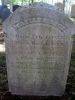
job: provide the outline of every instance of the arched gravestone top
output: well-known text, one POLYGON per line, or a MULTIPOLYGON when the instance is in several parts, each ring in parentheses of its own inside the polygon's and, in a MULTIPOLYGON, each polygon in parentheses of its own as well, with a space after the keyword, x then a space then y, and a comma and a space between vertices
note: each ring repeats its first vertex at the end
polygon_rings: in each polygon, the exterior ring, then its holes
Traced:
POLYGON ((73 32, 74 27, 72 28, 73 25, 71 21, 63 13, 59 11, 55 8, 54 7, 47 4, 36 3, 25 7, 19 7, 4 23, 5 41, 6 45, 7 71, 8 75, 9 91, 13 93, 13 94, 28 95, 43 95, 41 96, 54 95, 59 96, 63 94, 64 94, 65 88, 68 72, 70 59, 72 42, 71 35, 73 32))

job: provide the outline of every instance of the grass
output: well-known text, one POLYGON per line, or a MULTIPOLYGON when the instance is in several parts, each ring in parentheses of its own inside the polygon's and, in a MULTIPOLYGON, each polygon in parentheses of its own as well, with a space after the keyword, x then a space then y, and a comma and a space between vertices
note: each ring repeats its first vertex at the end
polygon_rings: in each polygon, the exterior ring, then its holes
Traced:
POLYGON ((0 53, 0 66, 2 67, 6 65, 5 53, 0 53))
POLYGON ((70 18, 71 19, 75 24, 75 18, 70 18))
POLYGON ((7 78, 6 65, 5 53, 0 53, 0 94, 3 94, 6 90, 7 92, 7 78))

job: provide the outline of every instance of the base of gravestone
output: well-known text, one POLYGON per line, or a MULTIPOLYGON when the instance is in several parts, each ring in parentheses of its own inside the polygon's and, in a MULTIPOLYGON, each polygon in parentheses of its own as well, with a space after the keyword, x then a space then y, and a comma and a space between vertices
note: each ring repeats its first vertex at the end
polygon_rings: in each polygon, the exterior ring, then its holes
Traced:
POLYGON ((30 97, 30 95, 26 96, 27 95, 23 96, 17 95, 13 95, 9 92, 7 92, 7 93, 1 96, 1 100, 68 100, 68 95, 67 94, 59 97, 60 96, 35 96, 31 95, 30 97))
POLYGON ((37 97, 35 96, 40 97, 40 96, 43 97, 53 96, 56 97, 60 97, 64 95, 63 93, 56 95, 58 94, 51 94, 53 93, 49 94, 48 93, 46 94, 34 93, 33 92, 28 94, 29 93, 22 93, 24 92, 18 93, 13 93, 9 92, 13 95, 15 95, 19 96, 17 95, 22 96, 30 96, 37 97), (33 93, 33 94, 32 95, 32 93, 33 93))

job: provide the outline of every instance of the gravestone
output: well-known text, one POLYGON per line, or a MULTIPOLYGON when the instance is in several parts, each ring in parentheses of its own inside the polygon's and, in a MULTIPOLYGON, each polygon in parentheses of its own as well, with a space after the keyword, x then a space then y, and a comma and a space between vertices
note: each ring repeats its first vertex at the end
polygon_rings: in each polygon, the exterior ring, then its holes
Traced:
POLYGON ((71 7, 71 17, 74 17, 75 19, 75 5, 74 3, 71 7))
POLYGON ((54 6, 58 7, 61 11, 63 11, 63 7, 64 9, 63 4, 64 3, 59 2, 54 4, 56 5, 54 6))
POLYGON ((64 94, 65 88, 68 72, 70 60, 71 51, 72 43, 71 34, 73 30, 72 25, 73 27, 73 23, 62 13, 52 6, 47 4, 41 3, 34 3, 34 4, 24 7, 20 7, 3 23, 5 35, 6 53, 7 70, 8 78, 9 90, 12 94, 23 95, 32 95, 47 96, 49 95, 60 96, 64 94))
POLYGON ((0 5, 0 15, 2 22, 6 20, 9 16, 11 13, 9 9, 8 9, 6 5, 2 5, 1 7, 0 5))
POLYGON ((13 12, 19 7, 21 6, 18 5, 13 5, 13 12))

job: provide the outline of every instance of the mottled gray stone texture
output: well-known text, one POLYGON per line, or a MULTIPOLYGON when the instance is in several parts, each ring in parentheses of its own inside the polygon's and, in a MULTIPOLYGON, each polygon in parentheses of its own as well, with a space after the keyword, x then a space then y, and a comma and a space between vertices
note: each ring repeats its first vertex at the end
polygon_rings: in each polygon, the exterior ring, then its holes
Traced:
POLYGON ((73 28, 73 23, 61 12, 57 9, 50 5, 42 3, 36 3, 25 7, 21 7, 16 10, 3 24, 4 28, 5 36, 6 52, 7 72, 8 76, 9 90, 12 94, 25 95, 31 95, 48 96, 48 95, 61 96, 63 93, 64 95, 65 88, 68 72, 70 60, 72 43, 71 35, 72 35, 74 27, 73 28))

